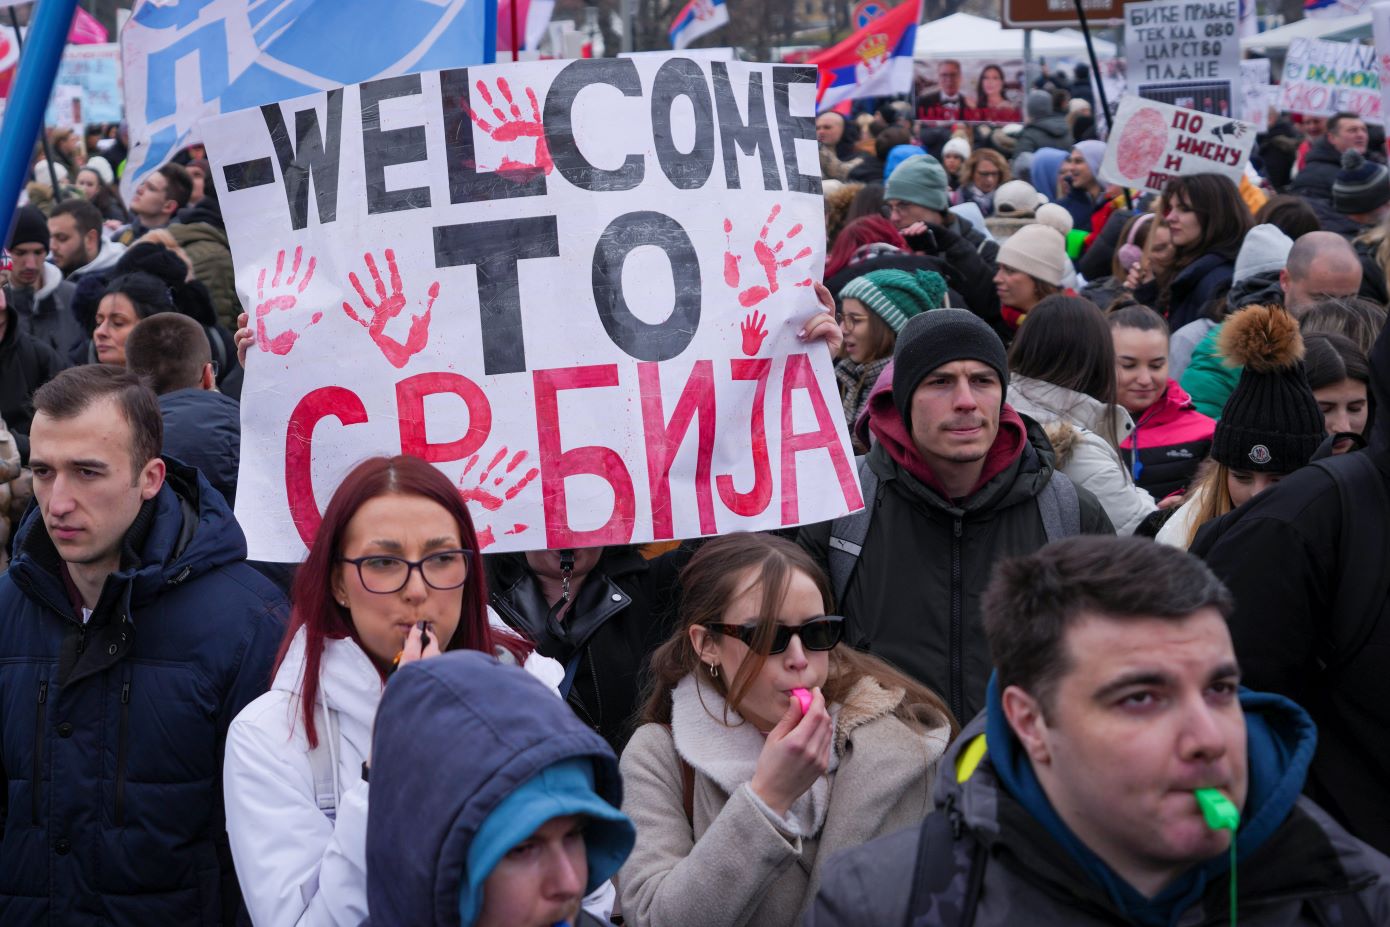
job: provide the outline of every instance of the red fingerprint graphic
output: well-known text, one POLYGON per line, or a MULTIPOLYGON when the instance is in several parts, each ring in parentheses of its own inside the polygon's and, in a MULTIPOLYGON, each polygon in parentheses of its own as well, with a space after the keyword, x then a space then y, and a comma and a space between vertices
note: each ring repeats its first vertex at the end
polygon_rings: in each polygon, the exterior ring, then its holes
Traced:
POLYGON ((1133 180, 1142 180, 1160 161, 1167 145, 1168 131, 1167 121, 1161 111, 1150 108, 1141 108, 1130 119, 1123 130, 1117 144, 1117 167, 1124 176, 1133 180))

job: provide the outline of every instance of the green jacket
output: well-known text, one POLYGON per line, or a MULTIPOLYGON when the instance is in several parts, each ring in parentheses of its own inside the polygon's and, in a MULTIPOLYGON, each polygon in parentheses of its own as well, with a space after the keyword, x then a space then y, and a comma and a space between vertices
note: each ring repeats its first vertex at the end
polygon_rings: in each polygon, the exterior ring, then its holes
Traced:
POLYGON ((1190 395, 1197 410, 1211 418, 1219 420, 1226 402, 1239 380, 1243 367, 1226 365, 1222 356, 1218 351, 1217 342, 1224 327, 1224 322, 1212 329, 1194 349, 1189 363, 1180 380, 1181 387, 1190 395))
POLYGON ((242 311, 236 292, 233 262, 225 232, 206 222, 169 225, 168 230, 188 255, 193 264, 195 277, 208 288, 220 323, 230 331, 236 331, 236 316, 242 311))

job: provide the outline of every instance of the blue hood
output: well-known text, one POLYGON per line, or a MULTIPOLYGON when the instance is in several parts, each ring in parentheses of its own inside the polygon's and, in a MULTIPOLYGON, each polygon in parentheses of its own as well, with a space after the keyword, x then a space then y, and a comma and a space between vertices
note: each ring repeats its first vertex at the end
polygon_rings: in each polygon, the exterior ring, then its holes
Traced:
POLYGON ((410 664, 391 677, 383 696, 374 730, 367 839, 368 905, 372 924, 459 927, 460 886, 466 881, 465 864, 478 829, 506 798, 545 769, 570 758, 590 758, 594 771, 594 791, 615 808, 621 806, 621 782, 615 755, 605 741, 576 718, 564 701, 523 669, 503 665, 481 652, 458 651, 410 664))
MULTIPOLYGON (((166 480, 158 494, 142 506, 124 540, 121 566, 107 581, 119 584, 128 609, 157 598, 168 585, 180 584, 223 566, 244 561, 247 553, 245 537, 226 502, 199 471, 166 456, 166 480)), ((19 586, 35 598, 46 600, 50 607, 64 615, 72 611, 59 572, 59 556, 48 535, 38 505, 31 505, 15 535, 15 558, 9 571, 19 586)))
MULTIPOLYGON (((1188 871, 1152 899, 1145 898, 1091 851, 1072 832, 1053 809, 1003 713, 996 675, 992 675, 987 689, 986 734, 991 762, 1001 786, 1035 818, 1107 894, 1118 912, 1142 927, 1169 927, 1202 896, 1210 880, 1225 874, 1229 868, 1229 855, 1224 853, 1188 871)), ((1246 859, 1274 834, 1291 812, 1301 792, 1316 746, 1316 729, 1311 719, 1300 706, 1281 696, 1242 690, 1239 699, 1246 718, 1249 779, 1247 798, 1237 836, 1238 860, 1246 859)))

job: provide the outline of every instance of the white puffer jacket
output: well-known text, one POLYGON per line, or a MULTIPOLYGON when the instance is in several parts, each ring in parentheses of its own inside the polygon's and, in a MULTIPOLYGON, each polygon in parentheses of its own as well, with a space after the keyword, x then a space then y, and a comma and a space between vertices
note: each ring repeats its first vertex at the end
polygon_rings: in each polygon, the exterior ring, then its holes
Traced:
MULTIPOLYGON (((1043 426, 1057 454, 1056 466, 1076 484, 1092 493, 1101 504, 1119 536, 1131 535, 1141 521, 1156 508, 1156 502, 1148 492, 1135 484, 1115 449, 1102 434, 1106 431, 1107 406, 1085 394, 1023 376, 1011 375, 1005 401, 1017 411, 1033 419, 1043 426)), ((1110 424, 1117 441, 1122 441, 1134 428, 1132 420, 1123 408, 1114 405, 1110 424)))
MULTIPOLYGON (((335 821, 319 809, 299 696, 304 671, 305 635, 302 629, 294 638, 269 691, 246 706, 231 725, 225 746, 224 787, 227 829, 238 878, 252 922, 259 927, 317 927, 321 925, 359 925, 367 920, 365 855, 369 785, 361 777, 362 763, 369 757, 373 722, 383 689, 380 674, 364 651, 352 639, 326 640, 320 667, 319 702, 337 712, 339 735, 335 742, 328 741, 323 721, 316 721, 316 733, 337 758, 338 790, 335 821)), ((564 670, 556 661, 533 654, 524 667, 553 688, 563 677, 564 670)))

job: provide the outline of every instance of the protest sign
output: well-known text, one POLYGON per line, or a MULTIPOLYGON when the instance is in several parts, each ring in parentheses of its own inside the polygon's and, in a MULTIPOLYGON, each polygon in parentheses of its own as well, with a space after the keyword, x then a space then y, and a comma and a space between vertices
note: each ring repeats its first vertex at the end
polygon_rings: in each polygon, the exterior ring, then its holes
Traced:
POLYGON ((1255 138, 1255 128, 1246 122, 1218 117, 1128 95, 1121 101, 1101 166, 1100 177, 1107 182, 1161 194, 1170 178, 1200 173, 1219 173, 1239 182, 1255 138))
POLYGON ((63 124, 57 103, 57 88, 71 87, 80 89, 83 106, 82 114, 86 122, 120 122, 123 117, 123 103, 120 85, 120 55, 118 45, 113 43, 93 45, 69 45, 65 47, 54 84, 55 96, 46 115, 46 123, 54 125, 63 124))
POLYGON ((1382 113, 1390 112, 1390 100, 1386 99, 1390 92, 1390 2, 1381 2, 1371 6, 1374 45, 1377 50, 1377 62, 1382 108, 1382 113))
POLYGON ((950 124, 959 122, 1001 124, 1023 121, 1022 100, 1025 94, 1025 68, 1022 59, 1003 60, 970 58, 917 58, 915 62, 917 117, 923 121, 950 124))
POLYGON ((1239 30, 1240 0, 1207 0, 1201 3, 1184 0, 1154 0, 1125 4, 1127 75, 1131 91, 1147 99, 1227 117, 1234 114, 1240 78, 1239 30))
POLYGON ((1269 108, 1276 100, 1278 90, 1271 85, 1271 71, 1270 60, 1266 58, 1241 59, 1241 95, 1240 118, 1254 125, 1259 132, 1268 130, 1269 120, 1269 108))
POLYGON ((1330 116, 1338 112, 1354 113, 1369 123, 1382 124, 1380 72, 1375 50, 1372 46, 1312 39, 1295 39, 1288 47, 1280 89, 1279 108, 1297 114, 1330 116))
POLYGON ((822 274, 825 240, 814 120, 815 68, 701 61, 675 56, 484 66, 393 77, 225 115, 209 123, 205 136, 236 266, 237 284, 257 334, 242 395, 243 438, 237 507, 254 558, 289 561, 301 556, 334 487, 349 467, 370 454, 412 453, 432 462, 458 484, 489 551, 621 544, 817 522, 860 508, 862 501, 828 350, 797 335, 818 306, 811 283, 822 274))

